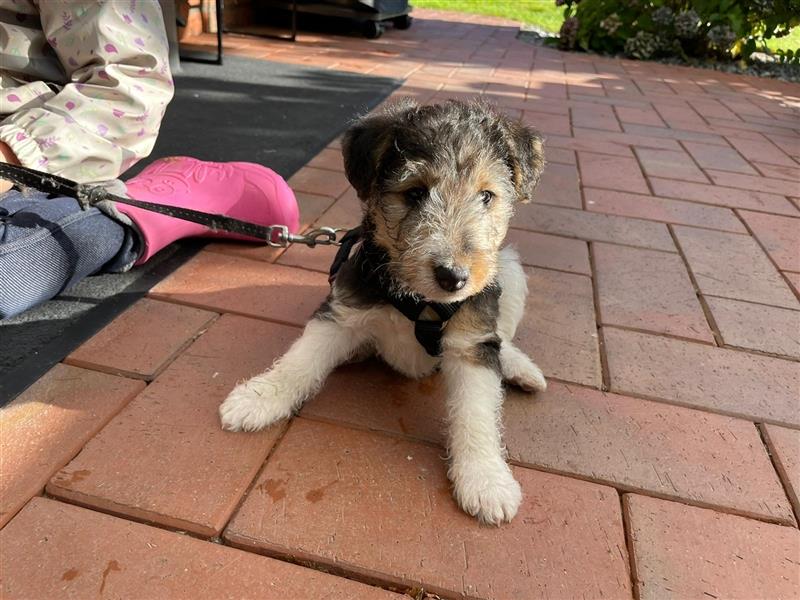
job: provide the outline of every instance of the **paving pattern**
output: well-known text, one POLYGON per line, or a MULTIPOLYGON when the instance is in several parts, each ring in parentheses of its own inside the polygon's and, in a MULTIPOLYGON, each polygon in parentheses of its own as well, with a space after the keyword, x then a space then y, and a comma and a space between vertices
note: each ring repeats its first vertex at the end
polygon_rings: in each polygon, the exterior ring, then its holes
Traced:
MULTIPOLYGON (((425 102, 481 95, 544 132, 549 163, 535 202, 520 208, 508 238, 523 254, 531 292, 517 341, 543 368, 552 385, 537 398, 510 389, 505 409, 505 441, 525 499, 514 522, 499 528, 484 528, 458 510, 451 497, 442 456, 442 389, 437 376, 409 382, 375 361, 340 368, 293 420, 256 434, 220 431, 216 408, 236 381, 265 369, 290 344, 326 292, 330 249, 282 250, 214 242, 0 413, 0 549, 0 589, 2 597, 371 598, 432 597, 522 600, 526 598, 800 598, 800 186, 800 85, 709 71, 564 53, 519 42, 513 22, 421 10, 409 31, 390 30, 380 40, 306 34, 295 44, 241 36, 226 36, 229 54, 404 79, 396 94, 425 102)), ((358 203, 345 178, 336 140, 290 180, 301 204, 304 224, 352 226, 359 220, 358 203)))

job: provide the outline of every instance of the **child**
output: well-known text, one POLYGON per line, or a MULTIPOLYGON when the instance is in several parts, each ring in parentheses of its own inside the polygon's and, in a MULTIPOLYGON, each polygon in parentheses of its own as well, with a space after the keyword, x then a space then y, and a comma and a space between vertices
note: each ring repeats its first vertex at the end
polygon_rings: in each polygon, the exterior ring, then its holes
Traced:
MULTIPOLYGON (((222 214, 263 224, 284 224, 296 232, 299 220, 296 200, 284 180, 266 167, 247 163, 208 163, 189 158, 174 158, 157 161, 125 184, 115 179, 152 150, 166 108, 173 95, 165 26, 157 0, 0 0, 0 161, 29 167, 85 183, 101 183, 120 193, 142 200, 222 214)), ((142 263, 167 244, 184 237, 209 234, 204 227, 112 202, 83 212, 75 199, 47 197, 41 193, 13 190, 10 182, 0 180, 0 319, 12 316, 52 297, 87 276, 99 272, 121 272, 142 263)))

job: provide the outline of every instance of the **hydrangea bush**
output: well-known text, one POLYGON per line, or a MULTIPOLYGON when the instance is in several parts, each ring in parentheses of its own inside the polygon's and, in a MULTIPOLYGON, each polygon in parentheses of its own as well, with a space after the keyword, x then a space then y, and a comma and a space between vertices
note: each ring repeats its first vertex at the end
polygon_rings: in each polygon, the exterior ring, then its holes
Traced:
POLYGON ((564 6, 564 22, 560 31, 559 46, 563 49, 579 48, 605 53, 624 53, 633 58, 645 60, 652 58, 676 56, 686 60, 693 58, 710 58, 726 59, 747 58, 755 51, 763 48, 766 38, 786 36, 794 26, 800 24, 800 0, 555 0, 557 6, 564 6))

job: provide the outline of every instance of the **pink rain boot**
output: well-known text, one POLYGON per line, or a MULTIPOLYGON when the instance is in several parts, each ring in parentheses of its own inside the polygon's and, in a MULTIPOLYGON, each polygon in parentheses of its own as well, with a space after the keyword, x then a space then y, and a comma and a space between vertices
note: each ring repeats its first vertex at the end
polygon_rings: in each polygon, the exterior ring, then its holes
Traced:
MULTIPOLYGON (((187 157, 170 157, 155 161, 136 176, 125 182, 129 197, 136 199, 171 206, 183 207, 209 213, 220 214, 263 225, 286 225, 293 234, 299 229, 299 212, 295 196, 283 178, 268 168, 257 164, 240 162, 222 163, 206 162, 187 157)), ((246 236, 222 232, 213 232, 201 225, 118 203, 115 208, 131 219, 141 235, 144 246, 136 265, 141 264, 170 243, 186 237, 221 237, 248 240, 246 236)))

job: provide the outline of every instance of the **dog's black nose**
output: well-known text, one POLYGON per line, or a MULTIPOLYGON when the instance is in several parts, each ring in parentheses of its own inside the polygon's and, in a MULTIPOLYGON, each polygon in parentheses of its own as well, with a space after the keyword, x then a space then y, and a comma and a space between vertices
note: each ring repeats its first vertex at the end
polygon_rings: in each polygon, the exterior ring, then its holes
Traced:
POLYGON ((437 282, 442 289, 449 292, 453 292, 462 289, 465 285, 469 277, 468 271, 461 267, 456 267, 450 268, 442 266, 436 266, 434 269, 434 274, 437 282))

